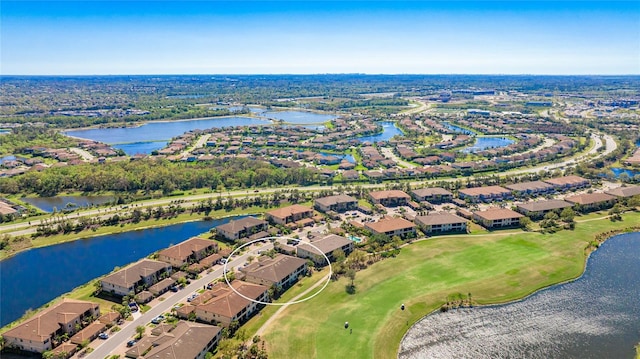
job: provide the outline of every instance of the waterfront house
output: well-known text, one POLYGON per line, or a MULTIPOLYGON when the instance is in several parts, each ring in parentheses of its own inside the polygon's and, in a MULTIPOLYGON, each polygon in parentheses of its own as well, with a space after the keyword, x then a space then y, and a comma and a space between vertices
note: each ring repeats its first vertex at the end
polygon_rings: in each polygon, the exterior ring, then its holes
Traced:
POLYGON ((553 211, 555 212, 559 212, 563 209, 568 207, 572 207, 571 203, 561 200, 542 200, 538 201, 516 205, 516 210, 521 213, 533 219, 541 218, 546 214, 553 211))
POLYGON ((416 225, 408 220, 401 218, 391 217, 387 217, 373 223, 365 223, 365 229, 369 230, 375 234, 379 234, 386 235, 391 237, 396 235, 402 238, 416 233, 416 225))
POLYGON ((56 338, 63 335, 73 336, 84 323, 100 316, 99 305, 95 303, 65 298, 59 303, 55 304, 23 322, 3 333, 5 347, 29 352, 42 353, 52 349, 60 344, 56 338))
POLYGON ((174 267, 179 268, 186 264, 192 263, 201 259, 217 251, 217 244, 213 241, 200 238, 194 237, 159 252, 158 257, 159 260, 170 264, 174 267))
POLYGON ((489 229, 509 227, 520 226, 520 218, 524 217, 522 214, 506 208, 490 208, 484 211, 473 212, 473 217, 478 223, 482 224, 485 228, 489 229))
POLYGON ((289 223, 294 223, 306 218, 311 218, 313 215, 313 209, 309 208, 310 207, 295 204, 293 205, 268 211, 265 216, 267 220, 277 224, 285 225, 289 223))
POLYGON ((442 213, 434 213, 424 216, 417 216, 415 219, 415 223, 421 228, 423 232, 428 234, 454 232, 467 232, 467 220, 450 213, 444 212, 442 213))
POLYGON ((144 259, 108 275, 100 280, 102 291, 108 292, 116 295, 123 296, 138 292, 138 289, 150 286, 156 283, 164 275, 169 276, 171 273, 171 265, 159 261, 147 259, 144 259))
POLYGON ((234 220, 216 227, 217 233, 228 240, 232 241, 251 236, 253 234, 268 230, 268 222, 250 216, 238 220, 234 220))
POLYGON ((354 250, 354 243, 353 241, 338 235, 332 234, 319 239, 310 241, 313 246, 306 243, 300 243, 297 247, 297 256, 301 258, 307 258, 312 260, 316 265, 323 266, 328 264, 322 254, 328 257, 330 262, 335 260, 333 255, 336 250, 342 250, 346 256, 354 250), (322 252, 320 254, 318 250, 322 252))
POLYGON ((252 283, 263 285, 270 287, 274 286, 278 286, 285 289, 289 287, 297 281, 299 276, 305 275, 307 271, 307 261, 303 259, 286 255, 280 254, 272 258, 264 256, 258 257, 258 259, 245 267, 240 268, 240 271, 244 276, 243 280, 252 283))
POLYGON ((612 207, 617 201, 616 197, 612 195, 604 193, 587 193, 578 195, 566 197, 565 200, 566 201, 573 204, 579 211, 585 212, 604 209, 612 207))

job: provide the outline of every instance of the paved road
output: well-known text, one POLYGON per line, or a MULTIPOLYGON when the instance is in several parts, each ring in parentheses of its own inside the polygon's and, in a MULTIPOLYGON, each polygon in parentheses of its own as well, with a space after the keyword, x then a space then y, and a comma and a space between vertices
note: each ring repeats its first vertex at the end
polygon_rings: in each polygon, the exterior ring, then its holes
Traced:
MULTIPOLYGON (((109 337, 109 339, 105 340, 91 353, 85 358, 92 359, 102 359, 115 350, 119 346, 129 341, 136 334, 135 330, 137 326, 148 324, 153 319, 159 315, 166 312, 179 303, 186 301, 188 297, 211 282, 223 276, 223 268, 219 268, 197 280, 193 281, 183 289, 156 305, 136 319, 130 322, 119 331, 109 337)), ((270 250, 274 245, 269 242, 261 246, 255 248, 235 258, 228 264, 227 270, 241 265, 246 261, 249 256, 256 256, 259 250, 270 250)))
MULTIPOLYGON (((533 168, 516 169, 500 173, 503 175, 509 175, 531 173, 536 173, 544 170, 565 168, 584 161, 596 159, 606 155, 614 151, 618 146, 611 135, 595 133, 590 136, 594 142, 594 146, 584 154, 575 157, 567 158, 560 162, 554 163, 543 163, 533 168), (605 150, 599 154, 598 151, 604 144, 605 150), (605 143, 600 139, 600 136, 604 137, 605 143)), ((140 207, 167 205, 178 200, 184 201, 187 204, 211 198, 214 199, 221 195, 218 193, 209 193, 207 194, 195 195, 176 198, 167 198, 137 202, 136 205, 140 207)), ((0 232, 5 232, 12 235, 16 235, 27 234, 35 232, 35 228, 38 224, 40 220, 33 220, 30 224, 26 222, 20 223, 0 225, 0 232)), ((76 212, 74 212, 71 218, 75 218, 85 216, 99 216, 116 213, 122 213, 124 207, 120 206, 110 208, 94 209, 76 212)), ((271 193, 285 189, 289 190, 296 189, 302 191, 311 191, 330 190, 335 186, 328 186, 316 185, 304 187, 300 186, 292 187, 260 189, 260 194, 266 194, 271 193)), ((461 178, 447 178, 429 181, 425 180, 410 182, 411 186, 433 182, 451 182, 459 180, 461 178)), ((228 191, 227 194, 232 196, 247 195, 257 195, 246 190, 228 191)), ((385 184, 357 184, 363 188, 382 188, 385 184)), ((473 175, 468 179, 474 179, 473 175)))
POLYGON ((70 151, 75 153, 82 157, 83 161, 88 162, 93 161, 95 158, 92 154, 85 150, 78 148, 74 148, 76 147, 68 149, 70 150, 70 151))
POLYGON ((186 157, 190 155, 190 153, 196 149, 203 147, 206 143, 209 138, 210 138, 211 134, 205 134, 198 138, 198 139, 194 145, 186 149, 181 153, 181 157, 186 157))

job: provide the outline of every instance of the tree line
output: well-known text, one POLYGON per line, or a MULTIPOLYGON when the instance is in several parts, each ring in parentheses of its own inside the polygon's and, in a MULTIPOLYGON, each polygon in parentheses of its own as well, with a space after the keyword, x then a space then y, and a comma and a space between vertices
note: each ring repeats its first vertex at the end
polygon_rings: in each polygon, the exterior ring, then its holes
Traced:
POLYGON ((279 168, 265 162, 246 159, 217 159, 213 161, 192 163, 176 163, 166 160, 144 159, 143 160, 116 162, 97 164, 90 163, 61 167, 53 167, 39 172, 34 170, 12 178, 0 178, 0 192, 9 194, 26 193, 35 193, 41 196, 52 196, 65 191, 76 191, 89 192, 104 191, 127 192, 152 192, 161 191, 165 196, 177 190, 208 188, 221 191, 234 188, 281 186, 294 184, 307 185, 319 182, 319 175, 316 170, 308 168, 279 168))

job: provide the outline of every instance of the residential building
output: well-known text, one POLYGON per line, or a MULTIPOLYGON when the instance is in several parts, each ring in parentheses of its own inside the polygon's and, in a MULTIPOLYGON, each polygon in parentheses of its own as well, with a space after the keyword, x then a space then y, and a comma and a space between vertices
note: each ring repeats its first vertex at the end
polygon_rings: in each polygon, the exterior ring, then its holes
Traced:
POLYGON ((381 205, 387 207, 393 207, 398 206, 407 205, 411 198, 409 195, 402 191, 398 190, 387 190, 383 191, 373 191, 368 194, 373 203, 381 205))
POLYGON ((199 320, 204 322, 217 324, 223 326, 228 327, 232 321, 237 321, 242 324, 265 305, 257 302, 267 303, 269 299, 268 291, 270 287, 238 280, 234 280, 231 284, 232 288, 225 283, 220 282, 215 284, 211 289, 206 291, 196 298, 191 303, 177 309, 176 314, 182 318, 188 318, 191 312, 199 320))
POLYGON ((171 275, 171 265, 163 262, 147 259, 142 260, 108 275, 100 281, 102 290, 117 295, 123 296, 138 292, 138 288, 142 288, 150 286, 156 283, 164 274, 171 275))
POLYGON ((342 194, 340 195, 330 196, 319 198, 314 201, 314 206, 318 211, 325 212, 333 211, 336 212, 343 212, 352 210, 356 210, 358 205, 358 201, 356 198, 346 195, 342 194))
POLYGON ((484 211, 473 212, 473 218, 480 223, 486 228, 490 229, 495 228, 512 227, 520 225, 520 218, 524 217, 522 214, 506 208, 490 208, 484 211))
POLYGON ((555 192, 553 185, 542 181, 531 181, 527 182, 523 182, 506 185, 505 187, 513 192, 517 196, 536 196, 540 195, 549 194, 555 192))
POLYGON ((313 216, 313 209, 306 206, 298 205, 293 205, 273 210, 266 212, 265 216, 267 220, 277 224, 285 225, 289 223, 293 223, 313 216))
POLYGON ((269 222, 249 216, 238 220, 229 222, 216 227, 217 233, 228 240, 234 241, 239 239, 248 237, 259 232, 267 231, 269 222))
POLYGON ((331 262, 335 260, 333 253, 337 250, 342 250, 346 256, 354 250, 354 242, 342 236, 332 234, 311 242, 312 246, 303 242, 297 246, 297 256, 301 258, 310 258, 316 265, 323 266, 328 264, 325 258, 322 254, 324 254, 331 262), (322 253, 318 253, 319 249, 322 253))
POLYGON ((458 197, 463 200, 467 200, 471 202, 482 202, 501 201, 511 199, 512 195, 511 191, 507 189, 500 186, 488 186, 484 187, 477 187, 473 188, 461 189, 458 192, 458 197))
POLYGON ((437 203, 450 202, 453 198, 453 193, 445 189, 437 187, 432 188, 425 188, 413 190, 411 194, 415 200, 420 201, 426 201, 432 203, 437 203))
POLYGON ((428 234, 452 232, 467 232, 467 220, 450 213, 443 212, 441 213, 435 213, 424 216, 418 216, 415 218, 415 222, 422 230, 424 232, 428 234))
POLYGON ((416 225, 408 220, 401 218, 391 217, 387 217, 382 219, 377 222, 371 223, 366 223, 364 228, 371 231, 375 234, 381 234, 386 235, 391 237, 396 235, 402 238, 416 233, 416 225))
POLYGON ((153 285, 148 288, 148 291, 152 293, 153 295, 158 296, 168 291, 176 282, 176 281, 171 278, 166 278, 153 285))
POLYGON ((77 332, 76 327, 91 319, 97 318, 100 314, 99 305, 95 303, 64 298, 61 302, 45 309, 40 313, 2 334, 5 342, 5 347, 15 348, 21 350, 30 352, 41 353, 52 349, 61 343, 56 343, 56 338, 65 334, 72 336, 77 332))
POLYGON ((607 192, 606 193, 611 195, 624 198, 636 196, 640 196, 640 186, 627 186, 625 187, 621 187, 614 189, 611 190, 607 192))
POLYGON ((185 321, 178 321, 175 326, 168 327, 161 331, 158 336, 148 336, 144 337, 132 348, 126 351, 125 356, 129 358, 188 359, 204 359, 208 351, 212 352, 221 339, 221 328, 216 326, 185 321))
POLYGON ((307 262, 303 259, 286 255, 280 254, 272 258, 264 256, 259 257, 258 260, 240 269, 244 276, 244 280, 248 282, 263 285, 270 287, 274 286, 278 286, 282 288, 288 288, 298 280, 298 277, 304 275, 307 271, 307 262))
POLYGON ((572 207, 572 204, 562 200, 542 200, 539 201, 521 204, 516 204, 516 210, 521 213, 533 219, 541 218, 546 214, 553 211, 557 211, 558 212, 565 208, 572 207))
POLYGON ((566 197, 564 200, 575 205, 581 211, 590 211, 603 209, 612 207, 616 203, 617 199, 615 196, 609 194, 603 193, 587 193, 578 195, 566 197))
POLYGON ((573 175, 561 177, 545 180, 543 181, 550 184, 558 191, 564 191, 575 190, 589 187, 590 183, 588 179, 573 175))
POLYGON ((213 241, 200 238, 194 237, 159 252, 158 257, 159 260, 170 264, 174 267, 179 268, 186 264, 188 264, 199 260, 217 251, 217 244, 213 241))

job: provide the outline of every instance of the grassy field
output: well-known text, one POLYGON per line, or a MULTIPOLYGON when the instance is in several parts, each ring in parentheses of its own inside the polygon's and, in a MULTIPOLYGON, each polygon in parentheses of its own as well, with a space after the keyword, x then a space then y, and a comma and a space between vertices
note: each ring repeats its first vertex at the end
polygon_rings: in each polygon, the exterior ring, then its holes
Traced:
POLYGON ((395 358, 402 336, 412 324, 444 303, 448 295, 456 293, 471 293, 474 300, 479 304, 506 302, 524 297, 541 288, 578 277, 583 272, 586 246, 596 233, 628 227, 640 222, 640 213, 627 213, 622 222, 612 222, 607 219, 579 223, 574 231, 564 231, 549 235, 534 233, 505 234, 500 232, 488 234, 440 237, 414 243, 402 250, 399 257, 382 261, 357 274, 355 282, 358 291, 353 296, 345 292, 346 279, 332 282, 322 294, 303 304, 289 307, 269 328, 265 337, 271 358, 395 358), (344 329, 344 321, 349 322, 353 332, 344 329), (404 302, 405 312, 399 309, 404 302))

